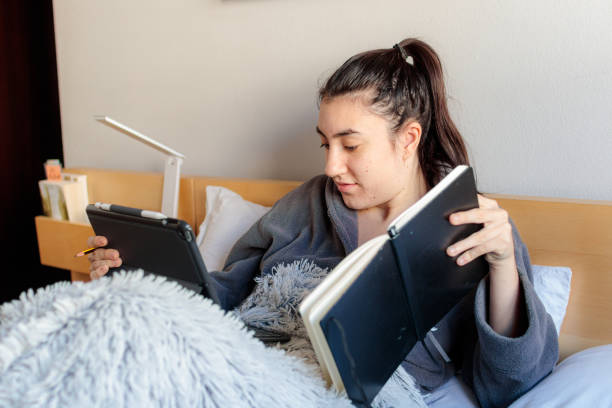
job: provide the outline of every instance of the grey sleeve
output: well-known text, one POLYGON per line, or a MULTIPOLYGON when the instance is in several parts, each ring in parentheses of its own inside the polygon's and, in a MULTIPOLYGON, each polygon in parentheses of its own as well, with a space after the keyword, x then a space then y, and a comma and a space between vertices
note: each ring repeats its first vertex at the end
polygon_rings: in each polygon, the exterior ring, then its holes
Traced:
POLYGON ((209 272, 214 282, 214 287, 221 307, 225 310, 231 310, 242 302, 250 293, 253 289, 254 285, 254 277, 259 274, 261 260, 267 249, 269 240, 265 236, 265 222, 262 217, 257 223, 252 226, 242 238, 237 241, 229 255, 225 267, 223 271, 213 271, 209 272))
POLYGON ((487 323, 488 305, 488 279, 481 281, 476 293, 474 308, 477 339, 470 361, 464 361, 464 375, 473 388, 482 407, 506 406, 528 391, 551 371, 558 358, 558 337, 553 321, 535 292, 532 282, 532 269, 527 249, 512 223, 515 249, 515 256, 520 279, 523 303, 523 314, 525 330, 521 336, 514 338, 505 337, 495 332, 487 323))
POLYGON ((240 304, 253 290, 255 283, 254 278, 261 274, 263 264, 267 257, 283 248, 292 238, 295 233, 295 229, 288 225, 287 220, 289 212, 287 207, 291 205, 293 200, 285 199, 280 201, 248 230, 234 245, 228 257, 223 271, 209 272, 214 279, 215 288, 221 307, 227 310, 231 310, 240 304))

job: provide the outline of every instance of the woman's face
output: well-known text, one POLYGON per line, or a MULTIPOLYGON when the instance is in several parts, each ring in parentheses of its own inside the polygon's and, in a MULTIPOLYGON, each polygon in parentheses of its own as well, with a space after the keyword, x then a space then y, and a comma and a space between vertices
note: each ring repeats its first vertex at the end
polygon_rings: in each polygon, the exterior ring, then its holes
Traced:
POLYGON ((402 204, 406 198, 408 187, 412 182, 407 159, 405 139, 392 137, 389 123, 385 118, 370 111, 361 98, 353 95, 348 95, 325 100, 321 102, 317 131, 321 138, 322 145, 326 150, 326 159, 325 174, 334 180, 342 196, 345 204, 351 209, 362 210, 378 207, 384 208, 402 204))

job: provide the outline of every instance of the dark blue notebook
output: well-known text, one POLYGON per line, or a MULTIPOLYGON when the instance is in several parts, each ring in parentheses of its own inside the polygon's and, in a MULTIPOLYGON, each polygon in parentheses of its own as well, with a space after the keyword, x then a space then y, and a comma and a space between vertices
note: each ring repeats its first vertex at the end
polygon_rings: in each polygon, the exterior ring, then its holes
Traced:
POLYGON ((345 390, 349 398, 357 405, 368 405, 374 398, 416 343, 424 338, 429 330, 478 284, 488 271, 488 263, 481 257, 464 266, 458 266, 455 259, 446 254, 447 247, 479 230, 483 226, 475 224, 452 226, 447 218, 452 213, 478 207, 476 187, 472 168, 460 165, 421 199, 392 222, 387 234, 372 239, 347 256, 303 302, 300 311, 325 376, 338 390, 345 390))

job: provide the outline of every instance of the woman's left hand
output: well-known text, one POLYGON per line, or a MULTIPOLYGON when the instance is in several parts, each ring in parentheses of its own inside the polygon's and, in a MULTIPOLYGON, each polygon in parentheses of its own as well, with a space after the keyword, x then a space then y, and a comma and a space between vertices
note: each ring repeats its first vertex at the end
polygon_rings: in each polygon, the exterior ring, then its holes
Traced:
POLYGON ((483 228, 470 236, 448 247, 447 254, 453 256, 461 254, 457 259, 457 264, 464 265, 484 254, 490 266, 492 272, 499 270, 515 269, 514 248, 512 229, 507 211, 501 209, 496 201, 478 194, 479 208, 451 214, 450 219, 451 224, 456 225, 471 223, 484 224, 483 228))
POLYGON ((479 208, 451 214, 450 219, 451 224, 456 225, 471 223, 483 224, 483 228, 464 239, 450 246, 447 250, 447 255, 454 256, 461 254, 457 259, 458 265, 465 265, 479 256, 484 255, 489 264, 489 290, 488 321, 493 330, 502 335, 510 337, 516 337, 524 331, 526 319, 522 308, 521 293, 519 286, 519 279, 514 252, 514 245, 512 229, 507 212, 499 207, 497 202, 478 194, 479 208))

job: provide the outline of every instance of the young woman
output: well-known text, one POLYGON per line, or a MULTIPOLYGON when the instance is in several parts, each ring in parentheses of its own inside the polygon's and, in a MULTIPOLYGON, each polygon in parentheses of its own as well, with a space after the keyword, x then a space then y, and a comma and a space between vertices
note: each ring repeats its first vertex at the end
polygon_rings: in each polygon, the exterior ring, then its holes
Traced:
MULTIPOLYGON (((253 290, 255 275, 269 273, 275 265, 305 258, 331 269, 360 244, 385 231, 391 220, 421 197, 451 169, 468 161, 463 141, 448 112, 441 65, 438 56, 430 46, 416 39, 407 39, 391 48, 370 51, 353 56, 332 75, 320 90, 320 113, 316 129, 326 156, 325 175, 315 177, 284 197, 237 242, 228 258, 224 271, 212 272, 223 308, 230 309, 238 305, 253 290)), ((475 294, 465 299, 440 321, 434 339, 430 336, 411 350, 403 365, 423 389, 431 390, 444 383, 458 370, 483 406, 505 406, 526 392, 551 371, 558 357, 557 335, 553 323, 533 289, 531 267, 527 250, 505 211, 492 200, 479 195, 479 208, 451 215, 450 222, 454 224, 476 223, 485 225, 480 231, 448 248, 446 253, 462 265, 484 255, 489 265, 489 275, 480 284, 475 294)), ((99 249, 90 255, 92 279, 104 275, 110 267, 121 266, 120 254, 114 249, 99 249)), ((105 246, 105 237, 90 237, 89 246, 105 246)))

